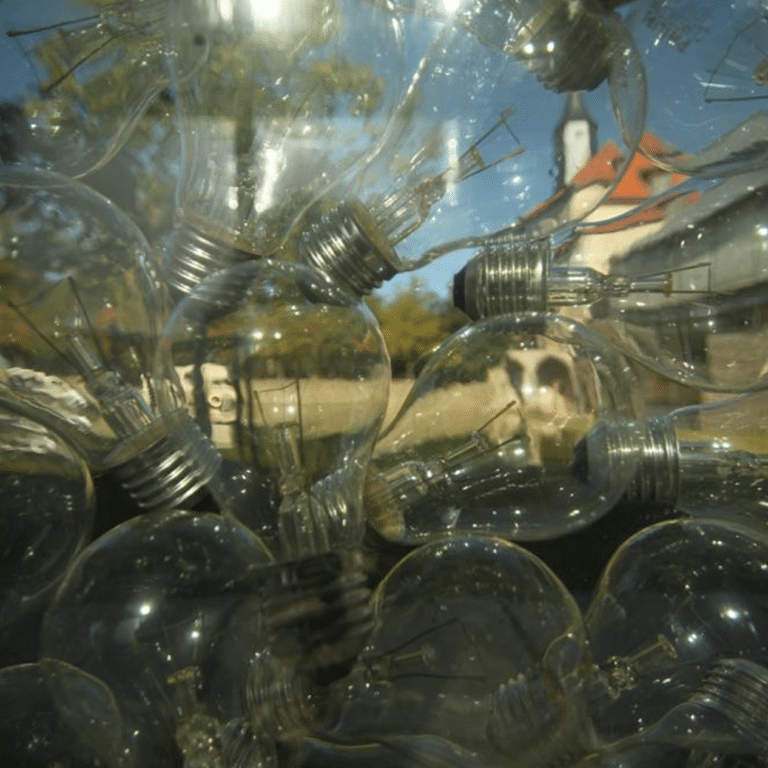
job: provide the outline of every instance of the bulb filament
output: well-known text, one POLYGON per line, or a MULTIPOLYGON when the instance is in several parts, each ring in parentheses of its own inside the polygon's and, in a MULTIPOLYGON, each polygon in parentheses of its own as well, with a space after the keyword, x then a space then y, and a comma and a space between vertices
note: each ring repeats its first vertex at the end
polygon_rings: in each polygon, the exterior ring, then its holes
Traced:
MULTIPOLYGON (((495 124, 462 153, 457 162, 436 175, 427 178, 412 188, 399 189, 373 199, 369 206, 371 214, 392 245, 399 243, 421 226, 428 217, 432 208, 444 195, 449 185, 457 184, 473 176, 521 154, 525 151, 508 122, 514 110, 508 107, 501 115, 495 124), (479 148, 493 135, 503 127, 519 146, 492 161, 486 161, 479 148)), ((411 168, 417 167, 425 154, 425 148, 414 155, 409 164, 411 168)))

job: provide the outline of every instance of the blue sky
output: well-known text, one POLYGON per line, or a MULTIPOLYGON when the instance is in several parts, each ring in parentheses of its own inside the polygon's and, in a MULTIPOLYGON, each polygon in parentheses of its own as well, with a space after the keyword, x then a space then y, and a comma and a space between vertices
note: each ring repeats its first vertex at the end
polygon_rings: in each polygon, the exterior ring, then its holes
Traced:
MULTIPOLYGON (((669 142, 684 149, 698 149, 755 112, 766 109, 768 93, 768 23, 762 0, 741 0, 737 5, 716 0, 638 0, 623 7, 647 67, 649 87, 648 128, 669 142)), ((407 260, 442 242, 502 228, 554 192, 556 171, 552 135, 566 102, 566 96, 548 92, 519 65, 511 61, 501 73, 494 73, 499 82, 473 100, 470 93, 457 93, 456 98, 465 101, 478 136, 509 106, 514 110, 509 122, 523 153, 456 187, 434 208, 431 220, 398 247, 407 260)), ((85 6, 48 0, 0 0, 0 27, 4 33, 9 28, 41 23, 43 8, 52 14, 58 7, 65 16, 89 12, 85 6)), ((408 284, 414 273, 431 288, 444 296, 453 275, 472 253, 462 250, 416 272, 400 276, 387 285, 386 294, 408 284)), ((609 140, 620 141, 620 134, 611 103, 610 87, 605 83, 585 97, 588 109, 598 125, 598 147, 609 140)), ((3 67, 0 82, 0 99, 16 96, 21 81, 29 77, 29 69, 14 43, 3 36, 0 45, 3 67)), ((466 74, 467 68, 489 66, 477 57, 468 56, 454 64, 466 74)), ((488 147, 489 153, 509 151, 515 142, 500 134, 498 147, 488 147)), ((466 132, 463 128, 455 147, 446 148, 446 157, 466 149, 466 132)), ((442 0, 454 7, 456 0, 442 0)))

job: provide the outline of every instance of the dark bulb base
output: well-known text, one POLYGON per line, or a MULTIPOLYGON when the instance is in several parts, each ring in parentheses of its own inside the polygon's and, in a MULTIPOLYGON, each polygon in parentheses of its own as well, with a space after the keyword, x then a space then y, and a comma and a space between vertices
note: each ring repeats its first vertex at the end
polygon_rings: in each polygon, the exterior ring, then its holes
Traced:
POLYGON ((547 89, 559 93, 569 93, 582 90, 594 90, 608 77, 611 65, 611 53, 613 49, 613 36, 611 27, 615 17, 596 2, 567 3, 557 0, 549 3, 540 3, 542 7, 537 16, 528 23, 528 28, 536 27, 534 33, 526 37, 523 43, 515 45, 513 52, 542 83, 547 89))
POLYGON ((453 304, 474 320, 508 314, 545 311, 547 307, 547 269, 551 256, 551 245, 548 238, 530 241, 525 240, 492 247, 478 254, 454 276, 453 289, 453 304))

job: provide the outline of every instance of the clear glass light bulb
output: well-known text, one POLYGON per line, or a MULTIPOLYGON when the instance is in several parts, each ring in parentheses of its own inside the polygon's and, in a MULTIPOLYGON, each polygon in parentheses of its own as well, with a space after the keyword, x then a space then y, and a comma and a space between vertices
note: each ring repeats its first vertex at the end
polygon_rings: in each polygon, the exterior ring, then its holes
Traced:
MULTIPOLYGON (((265 540, 280 564, 273 571, 266 614, 274 657, 300 658, 304 669, 325 668, 354 658, 370 622, 365 605, 368 593, 360 552, 365 531, 362 490, 370 454, 387 405, 391 366, 378 323, 365 304, 310 268, 291 262, 260 258, 218 272, 177 305, 158 342, 156 369, 160 407, 173 434, 180 405, 184 405, 225 460, 208 486, 221 511, 246 524, 265 540)), ((254 701, 292 684, 267 658, 254 672, 254 701)), ((198 446, 188 443, 183 448, 192 459, 198 446)))
POLYGON ((170 83, 166 63, 165 0, 62 0, 57 2, 5 0, 0 8, 0 54, 6 75, 0 88, 0 159, 6 163, 18 162, 48 168, 76 178, 104 165, 121 147, 155 95, 170 83))
POLYGON ((585 526, 602 516, 621 498, 637 470, 638 455, 624 454, 619 446, 609 453, 588 453, 583 442, 592 443, 592 425, 608 413, 631 434, 642 410, 627 363, 581 326, 559 315, 504 316, 475 323, 454 334, 430 357, 393 422, 379 435, 366 480, 364 500, 368 521, 384 538, 413 545, 437 536, 483 533, 525 540, 552 538, 585 526), (582 468, 584 454, 588 456, 589 472, 582 468))
POLYGON ((363 743, 391 736, 435 736, 476 753, 495 764, 501 764, 501 755, 512 755, 520 766, 556 764, 582 739, 581 691, 590 668, 581 614, 570 594, 547 566, 523 548, 497 538, 458 538, 425 544, 402 559, 381 582, 371 599, 376 623, 353 671, 337 684, 338 712, 328 729, 334 739, 363 743))
MULTIPOLYGON (((4 765, 22 768, 37 768, 41 766, 66 766, 70 768, 91 768, 98 763, 93 752, 88 748, 81 737, 88 738, 89 734, 82 734, 69 728, 57 711, 47 686, 42 663, 37 662, 6 667, 0 671, 0 759, 4 765)), ((115 764, 109 763, 110 768, 115 764)))
MULTIPOLYGON (((365 469, 387 403, 390 377, 387 351, 375 317, 360 300, 331 285, 327 279, 302 265, 267 259, 240 264, 210 278, 174 309, 159 339, 156 362, 159 403, 171 431, 182 403, 225 457, 265 479, 271 491, 253 505, 251 499, 216 497, 222 509, 237 517, 264 538, 277 557, 288 559, 314 555, 359 544, 365 528, 360 496, 365 469)), ((212 484, 213 495, 221 491, 212 484)))
POLYGON ((90 474, 81 456, 61 437, 19 413, 2 408, 0 412, 0 497, 3 503, 0 551, 0 583, 2 598, 0 602, 0 637, 7 638, 16 620, 28 612, 42 607, 74 558, 90 538, 95 512, 94 492, 90 474))
MULTIPOLYGON (((768 389, 737 397, 680 408, 666 415, 648 419, 641 434, 634 430, 623 451, 637 453, 641 458, 636 477, 628 489, 626 498, 698 518, 738 519, 767 530, 764 499, 768 487, 768 443, 765 438, 768 415, 768 389)), ((607 450, 620 439, 616 433, 625 432, 624 426, 607 424, 595 426, 591 442, 593 451, 607 450)))
POLYGON ((566 235, 564 246, 556 246, 554 237, 536 240, 517 239, 482 250, 454 277, 454 304, 474 319, 506 313, 559 309, 577 318, 633 358, 668 378, 699 389, 738 392, 765 387, 768 382, 768 338, 762 286, 768 275, 768 222, 765 211, 768 183, 766 170, 726 178, 710 186, 680 186, 615 220, 595 223, 584 222, 566 235))
MULTIPOLYGON (((627 163, 642 132, 644 112, 644 84, 642 70, 617 15, 602 12, 591 2, 500 2, 485 0, 447 4, 440 10, 432 3, 414 2, 400 9, 406 21, 406 39, 419 61, 382 150, 342 188, 343 198, 335 191, 306 218, 308 228, 299 241, 299 257, 361 293, 367 293, 397 273, 418 269, 449 250, 487 233, 514 225, 516 218, 548 197, 539 184, 542 175, 556 175, 558 159, 542 146, 541 137, 556 132, 566 101, 560 92, 596 88, 594 100, 602 108, 598 116, 599 128, 613 133, 627 163)), ((601 201, 593 196, 574 205, 567 219, 578 220, 601 201)), ((594 143, 597 124, 585 129, 586 144, 594 143)))
POLYGON ((703 749, 707 746, 707 716, 713 728, 732 722, 746 730, 741 735, 731 727, 730 739, 754 749, 755 738, 765 740, 768 671, 762 667, 767 657, 765 576, 768 571, 768 538, 757 529, 717 520, 676 520, 657 524, 635 534, 618 549, 604 571, 585 617, 593 658, 602 671, 606 693, 594 699, 591 710, 597 730, 607 743, 633 736, 648 742, 685 738, 700 739, 703 749), (654 724, 671 715, 659 729, 667 734, 654 733, 654 724), (763 724, 747 735, 754 722, 763 724))
POLYGON ((171 61, 177 80, 179 127, 182 135, 182 169, 177 190, 175 235, 163 258, 163 270, 170 285, 186 294, 211 272, 250 257, 272 255, 285 241, 293 225, 312 202, 343 178, 344 174, 377 150, 400 94, 402 45, 398 19, 379 4, 342 0, 282 0, 272 2, 194 0, 171 3, 169 34, 175 52, 171 61), (178 80, 199 57, 202 45, 210 49, 205 64, 182 84, 178 80))
MULTIPOLYGON (((225 765, 209 744, 222 742, 226 728, 233 728, 245 718, 241 696, 251 655, 262 650, 265 643, 258 572, 272 560, 258 537, 237 522, 212 514, 196 514, 178 511, 146 513, 110 530, 86 548, 69 571, 44 617, 40 657, 60 663, 47 670, 56 706, 73 721, 83 716, 77 708, 80 670, 113 701, 111 721, 121 717, 120 739, 137 766, 174 764, 182 752, 190 765, 225 765), (61 670, 61 662, 75 669, 61 670)), ((116 727, 114 721, 102 725, 116 727)))
POLYGON ((673 149, 662 159, 648 155, 654 163, 689 174, 726 174, 765 165, 768 157, 764 140, 768 118, 765 99, 768 94, 768 21, 763 0, 741 0, 729 3, 718 0, 637 0, 629 9, 626 26, 643 58, 648 80, 647 128, 673 149))
POLYGON ((164 298, 149 263, 150 246, 134 223, 107 200, 83 184, 48 171, 8 166, 0 170, 0 398, 23 403, 33 417, 61 432, 83 453, 93 473, 114 472, 139 505, 146 508, 175 507, 199 494, 209 470, 191 466, 171 443, 156 407, 150 372, 164 298))

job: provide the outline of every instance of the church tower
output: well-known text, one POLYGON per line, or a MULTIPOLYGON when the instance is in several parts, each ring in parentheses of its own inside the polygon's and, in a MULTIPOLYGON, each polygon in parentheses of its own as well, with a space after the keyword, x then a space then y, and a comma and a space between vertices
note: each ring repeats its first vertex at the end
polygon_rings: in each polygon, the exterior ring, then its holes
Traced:
POLYGON ((582 95, 579 91, 569 94, 567 103, 561 119, 555 129, 555 147, 558 170, 557 188, 559 189, 570 183, 575 174, 586 164, 596 151, 597 147, 597 137, 596 124, 589 115, 584 104, 582 95))

